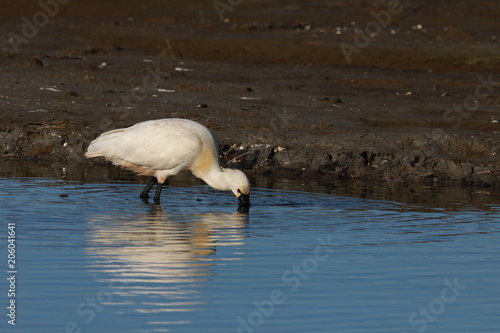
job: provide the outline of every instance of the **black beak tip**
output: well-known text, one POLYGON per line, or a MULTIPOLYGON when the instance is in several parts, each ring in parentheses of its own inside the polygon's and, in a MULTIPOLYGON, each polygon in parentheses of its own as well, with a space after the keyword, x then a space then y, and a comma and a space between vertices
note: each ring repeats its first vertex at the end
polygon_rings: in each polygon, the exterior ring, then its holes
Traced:
POLYGON ((250 202, 250 197, 249 195, 241 194, 238 198, 238 212, 241 213, 247 213, 249 212, 250 202))

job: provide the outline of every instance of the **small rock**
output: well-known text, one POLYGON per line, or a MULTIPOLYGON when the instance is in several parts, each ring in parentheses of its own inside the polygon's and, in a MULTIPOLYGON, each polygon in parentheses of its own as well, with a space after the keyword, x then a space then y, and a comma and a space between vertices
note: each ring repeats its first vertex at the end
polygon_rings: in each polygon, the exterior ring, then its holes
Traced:
POLYGON ((46 67, 45 63, 40 59, 39 58, 36 58, 32 59, 28 66, 31 67, 46 67))

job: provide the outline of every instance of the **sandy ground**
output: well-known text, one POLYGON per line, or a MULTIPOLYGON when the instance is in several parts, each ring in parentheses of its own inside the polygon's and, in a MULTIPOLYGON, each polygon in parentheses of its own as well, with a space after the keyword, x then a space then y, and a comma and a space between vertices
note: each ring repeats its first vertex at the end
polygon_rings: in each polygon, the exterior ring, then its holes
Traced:
POLYGON ((496 1, 376 1, 266 1, 260 0, 222 1, 84 1, 51 0, 44 2, 1 1, 0 26, 4 36, 0 41, 0 151, 3 157, 40 160, 71 166, 104 162, 84 160, 83 155, 88 142, 106 130, 127 126, 143 120, 170 117, 190 118, 208 126, 219 140, 223 164, 240 168, 256 176, 332 179, 343 178, 372 179, 389 183, 427 182, 475 184, 481 186, 500 185, 500 3, 496 1))

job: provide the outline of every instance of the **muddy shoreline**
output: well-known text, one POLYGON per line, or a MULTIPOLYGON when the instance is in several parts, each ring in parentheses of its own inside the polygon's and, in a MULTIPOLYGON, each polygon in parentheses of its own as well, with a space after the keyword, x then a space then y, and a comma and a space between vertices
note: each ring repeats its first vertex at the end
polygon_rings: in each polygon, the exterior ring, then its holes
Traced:
POLYGON ((394 184, 415 182, 467 184, 497 187, 500 183, 500 39, 498 24, 500 5, 495 0, 477 3, 437 1, 431 6, 419 1, 401 2, 401 11, 386 16, 379 30, 372 24, 373 35, 362 44, 358 32, 388 10, 386 2, 369 5, 360 1, 276 1, 270 2, 247 1, 225 13, 223 22, 210 1, 173 1, 167 6, 161 1, 93 2, 60 4, 52 17, 24 44, 12 40, 12 34, 23 36, 23 16, 30 20, 43 9, 36 4, 20 5, 12 1, 3 1, 2 26, 0 92, 0 147, 3 158, 33 160, 69 166, 104 164, 103 160, 89 161, 83 157, 87 144, 103 131, 131 125, 139 121, 169 117, 189 118, 201 122, 211 129, 219 140, 223 164, 240 168, 254 176, 314 179, 327 181, 352 178, 394 184), (340 44, 358 46, 348 61, 340 44))

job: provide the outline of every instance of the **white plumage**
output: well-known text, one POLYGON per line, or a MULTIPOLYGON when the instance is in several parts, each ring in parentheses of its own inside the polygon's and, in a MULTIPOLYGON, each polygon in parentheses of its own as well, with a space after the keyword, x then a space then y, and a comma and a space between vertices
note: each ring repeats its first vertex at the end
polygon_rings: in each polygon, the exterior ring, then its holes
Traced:
POLYGON ((221 190, 232 190, 240 204, 240 208, 244 207, 248 210, 250 187, 248 179, 241 170, 221 168, 219 164, 218 154, 219 150, 217 142, 210 131, 205 126, 190 120, 173 118, 145 121, 134 125, 130 127, 106 132, 90 143, 85 156, 89 158, 102 156, 115 164, 134 171, 140 174, 154 177, 140 195, 146 199, 154 183, 158 183, 154 201, 159 201, 162 186, 167 178, 178 173, 183 170, 188 169, 197 177, 203 180, 213 188, 221 190))

